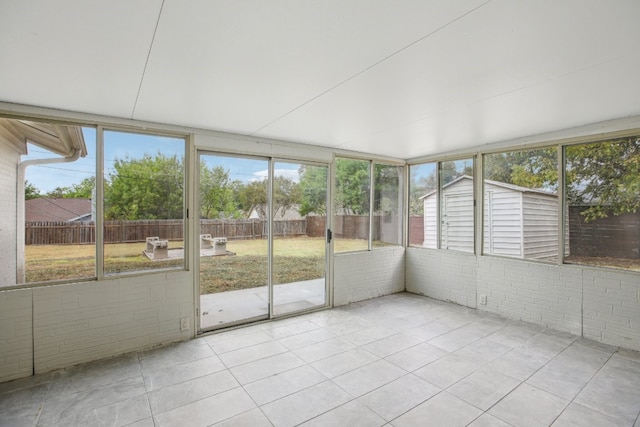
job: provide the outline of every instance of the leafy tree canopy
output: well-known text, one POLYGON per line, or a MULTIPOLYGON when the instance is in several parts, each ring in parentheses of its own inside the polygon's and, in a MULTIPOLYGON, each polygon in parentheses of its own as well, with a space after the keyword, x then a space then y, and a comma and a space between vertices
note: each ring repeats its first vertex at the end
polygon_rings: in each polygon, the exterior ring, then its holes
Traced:
POLYGON ((183 215, 183 183, 184 169, 182 160, 176 156, 167 156, 159 153, 155 155, 145 154, 141 159, 116 159, 113 172, 109 174, 105 187, 105 220, 167 219, 181 219, 183 215))
POLYGON ((369 175, 369 162, 367 161, 340 158, 336 160, 336 185, 335 206, 337 210, 341 210, 348 214, 354 214, 359 215, 368 213, 370 208, 370 197, 369 186, 370 182, 369 175))
POLYGON ((300 183, 299 181, 300 200, 300 215, 305 216, 310 213, 314 213, 320 215, 326 215, 327 185, 328 179, 327 172, 327 168, 323 167, 302 165, 299 169, 300 183))
POLYGON ((79 184, 74 184, 68 187, 57 187, 53 190, 47 193, 45 197, 56 198, 78 198, 91 199, 93 196, 93 192, 95 185, 95 178, 94 176, 83 179, 79 184))
POLYGON ((29 181, 25 181, 25 200, 29 200, 41 197, 40 191, 31 183, 29 181))
POLYGON ((610 214, 617 215, 628 213, 634 213, 640 211, 640 137, 634 137, 603 142, 570 146, 566 148, 567 166, 566 174, 568 202, 572 205, 589 205, 587 209, 581 212, 587 222, 606 217, 610 214))
POLYGON ((201 163, 200 170, 200 218, 238 218, 238 209, 234 192, 234 186, 229 177, 229 171, 220 166, 209 169, 206 164, 201 163))
MULTIPOLYGON (((248 215, 254 210, 260 218, 265 219, 268 215, 267 197, 268 183, 267 179, 256 181, 252 181, 240 188, 238 194, 239 204, 242 210, 248 215)), ((300 204, 302 198, 299 184, 294 182, 292 179, 277 175, 274 179, 274 195, 273 199, 274 207, 274 212, 282 216, 295 205, 300 204)))

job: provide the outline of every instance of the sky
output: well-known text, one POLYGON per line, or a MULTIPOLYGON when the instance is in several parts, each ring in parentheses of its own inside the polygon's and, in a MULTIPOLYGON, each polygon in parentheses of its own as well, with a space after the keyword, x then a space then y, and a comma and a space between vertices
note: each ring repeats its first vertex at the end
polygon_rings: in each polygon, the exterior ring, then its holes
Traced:
MULTIPOLYGON (((95 172, 96 152, 96 130, 92 128, 83 128, 83 134, 89 155, 74 162, 28 166, 26 170, 26 180, 37 188, 42 195, 59 187, 69 187, 75 184, 79 184, 83 179, 93 176, 95 172)), ((167 156, 184 156, 184 145, 181 139, 177 138, 111 131, 105 131, 105 172, 107 176, 113 169, 113 164, 116 159, 137 159, 143 157, 145 153, 152 154, 162 153, 167 156)), ((221 166, 230 172, 230 180, 239 180, 243 182, 249 182, 266 178, 268 174, 268 161, 264 159, 232 157, 228 156, 203 154, 200 159, 210 167, 221 166)), ((300 164, 281 162, 276 162, 274 171, 277 176, 284 176, 298 183, 299 179, 298 169, 300 164)), ((28 148, 28 155, 22 156, 22 160, 61 157, 39 147, 29 143, 28 148)))

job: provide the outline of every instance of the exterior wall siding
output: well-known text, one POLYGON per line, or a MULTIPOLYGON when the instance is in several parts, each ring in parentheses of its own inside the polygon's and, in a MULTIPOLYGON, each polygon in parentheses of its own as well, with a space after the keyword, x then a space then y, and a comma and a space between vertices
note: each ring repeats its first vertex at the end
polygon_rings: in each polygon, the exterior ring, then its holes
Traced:
POLYGON ((427 248, 437 249, 438 245, 437 218, 437 193, 432 196, 426 197, 423 202, 424 204, 424 237, 423 246, 427 248))
POLYGON ((521 232, 522 234, 521 219, 521 198, 522 194, 506 188, 497 186, 490 184, 486 184, 485 190, 484 207, 484 252, 496 255, 518 257, 522 257, 521 232))
POLYGON ((525 193, 523 195, 524 253, 524 258, 539 259, 557 259, 558 253, 558 202, 557 197, 546 196, 541 194, 531 193, 525 193))
POLYGON ((14 285, 16 278, 16 268, 17 262, 16 258, 17 222, 16 212, 17 206, 17 188, 16 184, 17 178, 17 165, 20 159, 20 155, 15 149, 0 141, 0 241, 4 243, 0 247, 0 287, 14 285))

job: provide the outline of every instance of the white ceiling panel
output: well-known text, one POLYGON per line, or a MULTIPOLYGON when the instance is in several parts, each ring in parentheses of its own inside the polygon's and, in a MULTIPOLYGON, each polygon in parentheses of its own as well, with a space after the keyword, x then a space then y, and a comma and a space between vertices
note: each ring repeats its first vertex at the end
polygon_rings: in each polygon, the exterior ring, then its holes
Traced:
MULTIPOLYGON (((431 0, 393 2, 378 0, 347 1, 339 0, 312 2, 295 0, 283 1, 189 1, 166 0, 134 117, 138 119, 167 121, 250 134, 316 98, 396 52, 482 4, 485 0, 469 0, 450 2, 431 0)), ((333 140, 313 141, 328 146, 333 140)))
POLYGON ((162 0, 113 0, 105 1, 69 0, 59 1, 43 0, 15 1, 3 0, 0 4, 0 100, 5 101, 77 111, 126 117, 131 116, 162 0))
POLYGON ((335 0, 313 1, 287 0, 122 0, 100 1, 76 0, 0 0, 0 101, 25 104, 296 141, 401 158, 412 158, 627 116, 640 115, 640 81, 637 77, 640 64, 640 0, 397 0, 335 0))
POLYGON ((342 148, 391 155, 399 152, 409 158, 579 125, 605 119, 640 113, 640 107, 628 93, 640 94, 634 65, 640 60, 639 51, 630 40, 640 40, 640 27, 634 24, 640 14, 640 3, 619 2, 627 8, 612 8, 610 3, 591 1, 588 8, 583 1, 545 2, 513 2, 506 0, 491 3, 438 32, 265 128, 259 135, 291 139, 304 133, 312 140, 330 140, 342 148), (592 95, 599 94, 601 104, 596 107, 592 95))

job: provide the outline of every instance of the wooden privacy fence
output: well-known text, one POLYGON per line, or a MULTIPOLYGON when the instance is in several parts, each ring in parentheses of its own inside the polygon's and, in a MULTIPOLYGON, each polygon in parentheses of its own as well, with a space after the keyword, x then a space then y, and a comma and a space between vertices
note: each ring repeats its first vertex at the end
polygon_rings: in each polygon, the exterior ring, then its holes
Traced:
MULTIPOLYGON (((183 240, 184 225, 182 220, 139 220, 135 221, 105 221, 104 239, 105 243, 124 243, 145 242, 147 237, 157 236, 167 240, 183 240)), ((68 222, 60 221, 54 222, 30 221, 25 224, 25 245, 77 244, 90 244, 95 243, 95 222, 68 222)), ((267 234, 267 225, 265 220, 255 219, 227 220, 205 219, 201 221, 201 233, 231 239, 250 239, 265 238, 267 234)), ((306 235, 306 219, 299 220, 283 220, 274 221, 274 236, 297 236, 306 235)))

